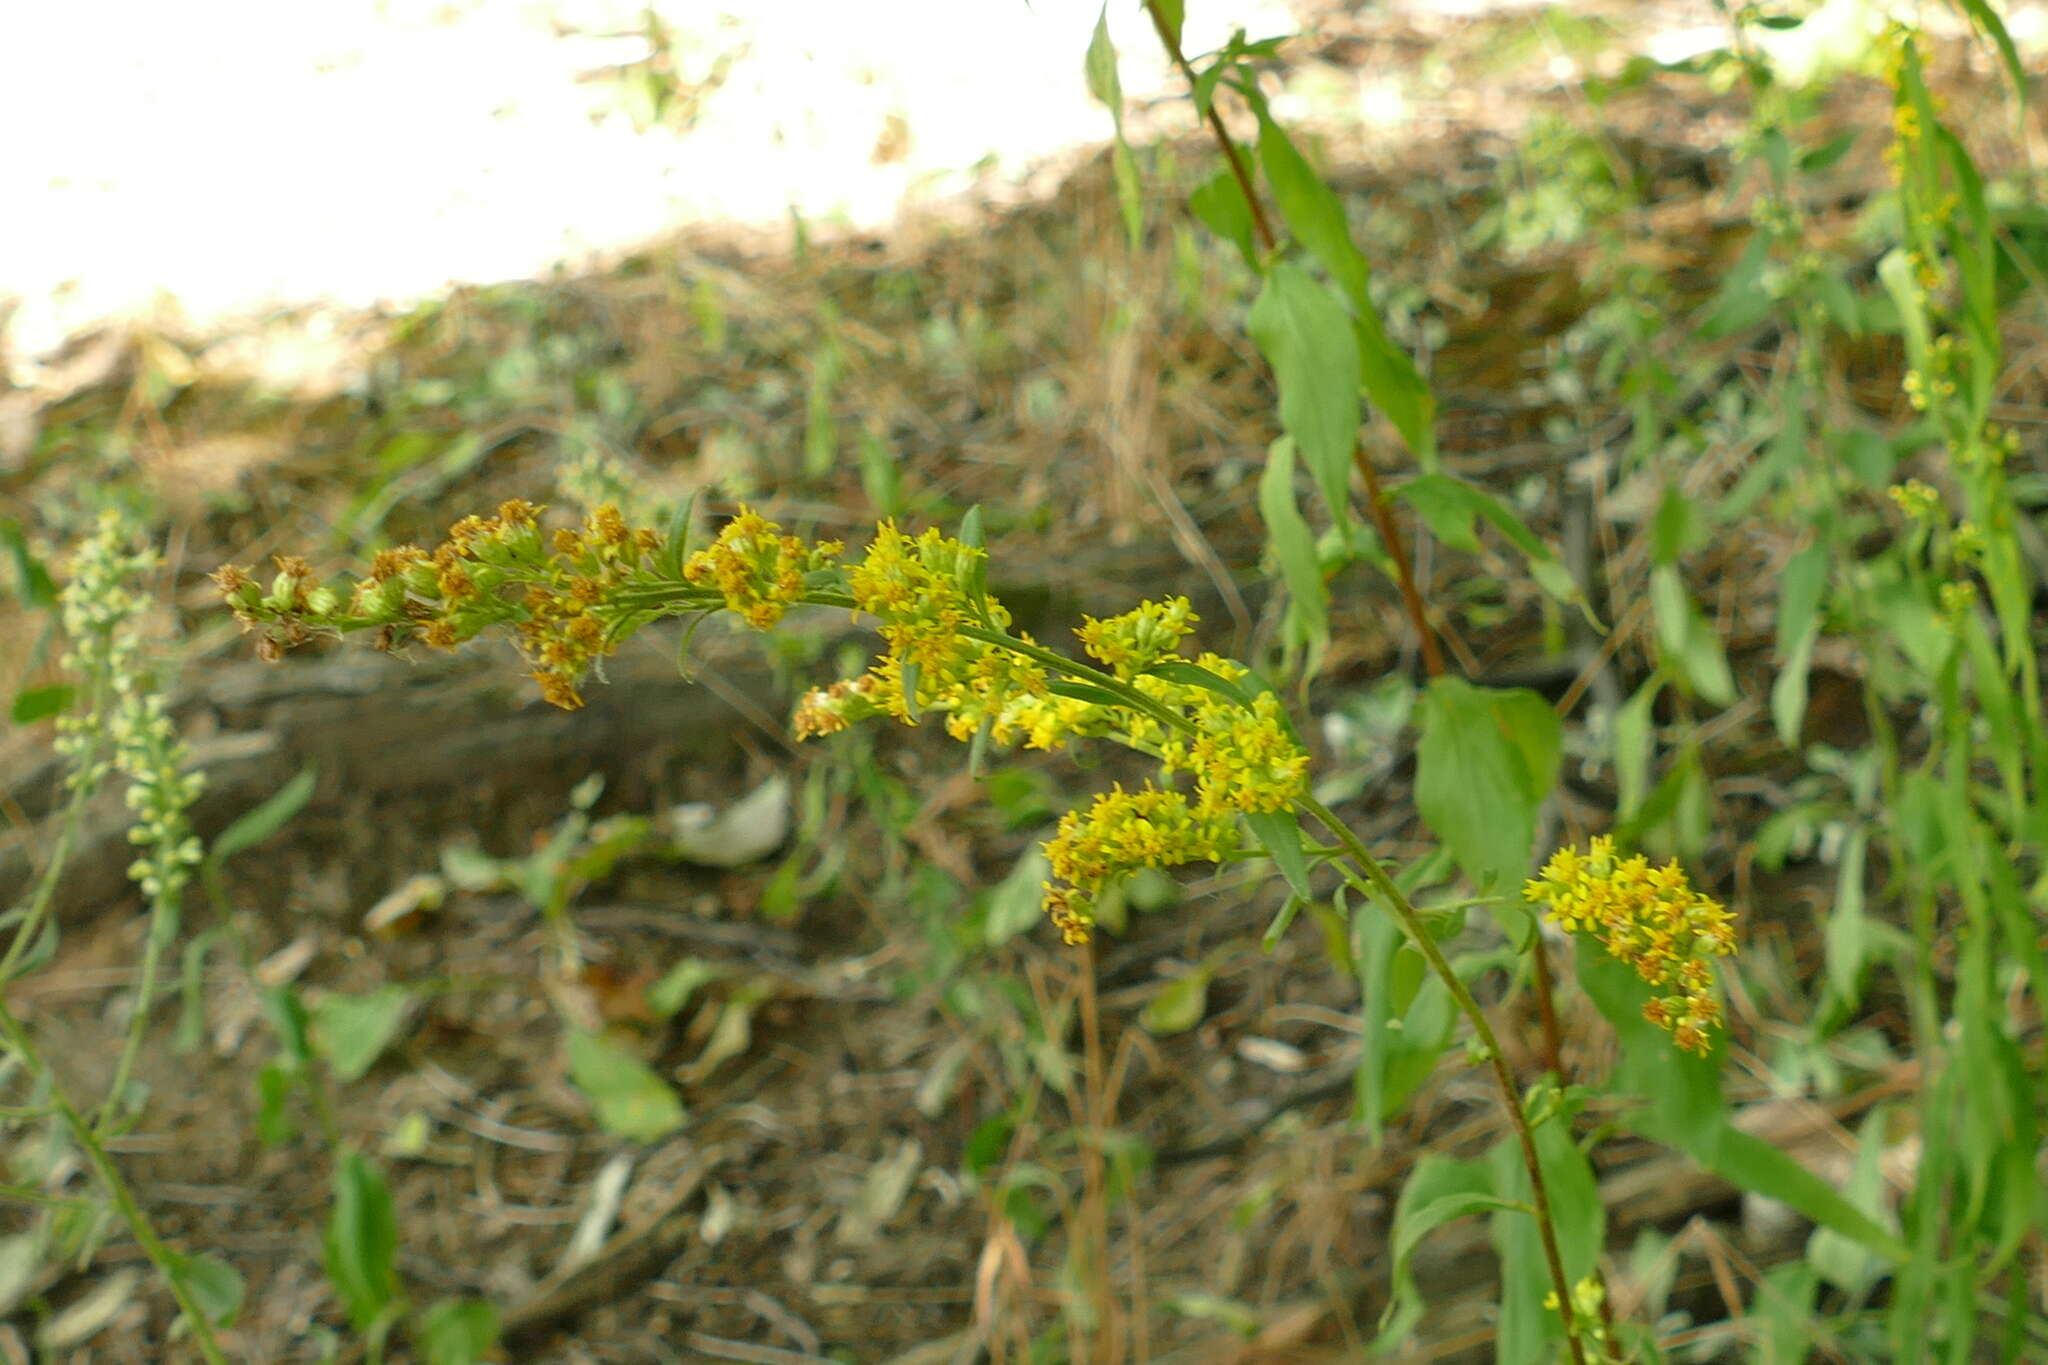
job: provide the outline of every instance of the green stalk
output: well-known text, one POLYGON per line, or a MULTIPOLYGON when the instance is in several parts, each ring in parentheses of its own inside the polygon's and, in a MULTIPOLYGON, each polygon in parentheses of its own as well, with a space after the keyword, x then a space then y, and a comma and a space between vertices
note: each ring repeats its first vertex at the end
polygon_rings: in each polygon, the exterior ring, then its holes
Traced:
POLYGON ((177 1254, 162 1241, 94 1129, 70 1099, 62 1085, 8 1005, 0 997, 0 1032, 9 1047, 46 1081, 51 1104, 143 1250, 168 1285, 207 1365, 228 1365, 209 1320, 191 1293, 177 1254))
POLYGON ((1586 1365, 1570 1289, 1557 1243, 1547 1187, 1519 1093, 1490 1022, 1402 890, 1344 822, 1313 796, 1302 796, 1296 803, 1298 809, 1312 816, 1342 843, 1346 853, 1390 910, 1401 929, 1449 991, 1479 1039, 1519 1145, 1530 1182, 1539 1235, 1574 1365, 1586 1365))

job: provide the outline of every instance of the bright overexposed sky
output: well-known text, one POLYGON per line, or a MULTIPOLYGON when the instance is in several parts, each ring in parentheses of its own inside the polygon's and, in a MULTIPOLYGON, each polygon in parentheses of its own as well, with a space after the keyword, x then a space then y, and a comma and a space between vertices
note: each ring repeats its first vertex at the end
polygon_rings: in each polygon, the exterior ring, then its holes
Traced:
MULTIPOLYGON (((733 54, 730 69, 688 134, 634 131, 614 87, 588 73, 646 54, 636 30, 643 6, 623 0, 324 0, 298 5, 266 0, 35 0, 11 8, 0 50, 0 294, 21 300, 8 335, 16 358, 34 357, 94 321, 152 310, 165 298, 200 326, 309 301, 355 307, 427 297, 451 283, 530 276, 699 221, 786 223, 793 208, 814 222, 883 223, 905 204, 970 189, 978 162, 1002 180, 1059 151, 1108 137, 1108 113, 1088 99, 1080 71, 1098 0, 665 0, 656 7, 680 30, 684 68, 707 72, 717 53, 733 54), (900 159, 877 164, 875 148, 893 118, 909 133, 900 159)), ((1213 47, 1240 24, 1259 36, 1293 26, 1282 0, 1189 4, 1189 51, 1213 47)), ((1163 64, 1136 0, 1116 0, 1109 13, 1131 95, 1167 88, 1163 64)))

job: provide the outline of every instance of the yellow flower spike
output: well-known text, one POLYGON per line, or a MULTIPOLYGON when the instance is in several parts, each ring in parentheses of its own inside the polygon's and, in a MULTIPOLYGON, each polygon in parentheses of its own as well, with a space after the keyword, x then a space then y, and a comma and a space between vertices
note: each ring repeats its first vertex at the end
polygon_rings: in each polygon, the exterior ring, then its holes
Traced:
POLYGON ((1676 861, 1654 868, 1641 854, 1618 859, 1610 836, 1597 836, 1583 855, 1569 847, 1558 849, 1537 876, 1524 885, 1524 899, 1547 907, 1549 920, 1568 932, 1594 934, 1611 957, 1630 965, 1652 989, 1676 987, 1676 993, 1654 995, 1642 1011, 1648 1021, 1672 1033, 1676 1046, 1704 1056, 1722 1016, 1713 992, 1711 959, 1734 951, 1733 917, 1720 903, 1694 890, 1676 861))

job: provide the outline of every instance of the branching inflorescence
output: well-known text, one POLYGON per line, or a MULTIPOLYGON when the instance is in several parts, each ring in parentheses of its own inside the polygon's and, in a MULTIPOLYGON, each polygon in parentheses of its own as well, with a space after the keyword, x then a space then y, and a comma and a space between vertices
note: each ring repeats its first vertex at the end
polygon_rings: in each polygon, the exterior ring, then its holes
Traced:
POLYGON ((1118 787, 1064 818, 1045 850, 1055 878, 1045 885, 1045 906, 1068 943, 1087 940, 1098 895, 1131 870, 1226 858, 1238 848, 1237 814, 1286 810, 1307 790, 1308 760, 1275 696, 1249 685, 1249 669, 1217 655, 1183 656, 1184 643, 1198 619, 1184 598, 1144 603, 1120 616, 1088 620, 1076 634, 1099 668, 1062 657, 1012 629, 1010 613, 984 589, 985 551, 932 529, 912 537, 885 521, 859 561, 841 562, 838 541, 806 542, 746 508, 710 544, 687 557, 652 530, 628 528, 613 508, 598 509, 581 530, 542 535, 535 506, 514 500, 489 519, 468 517, 432 553, 409 547, 382 552, 359 582, 321 584, 302 560, 283 556, 268 591, 244 569, 225 567, 215 577, 244 627, 262 633, 261 653, 270 658, 319 634, 375 629, 380 647, 455 648, 494 624, 511 629, 547 700, 566 709, 581 705, 580 684, 588 670, 642 624, 661 616, 727 610, 757 629, 772 629, 794 605, 832 606, 874 618, 886 649, 864 675, 809 692, 798 706, 793 726, 800 737, 830 734, 868 717, 887 716, 911 724, 934 712, 955 738, 1052 750, 1076 739, 1106 737, 1158 760, 1160 777, 1131 792, 1118 787))
MULTIPOLYGON (((1117 786, 1063 817, 1044 849, 1054 877, 1044 885, 1044 907, 1069 944, 1088 940, 1099 896, 1128 872, 1230 858, 1240 850, 1239 817, 1289 811, 1308 796, 1309 760, 1278 699, 1240 662, 1186 650, 1198 618, 1185 598, 1143 602, 1119 616, 1086 619, 1076 634, 1092 665, 1041 647, 985 589, 986 551, 932 528, 913 536, 884 521, 859 559, 843 559, 839 541, 808 542, 744 507, 707 547, 687 553, 676 536, 628 526, 615 508, 599 508, 580 529, 543 534, 534 505, 512 500, 492 518, 466 517, 432 553, 407 546, 378 554, 361 580, 320 583, 302 559, 281 556, 269 589, 233 565, 215 575, 230 605, 270 659, 316 635, 372 629, 384 650, 415 642, 450 650, 495 625, 511 631, 549 703, 579 707, 583 677, 637 628, 659 617, 729 611, 757 629, 773 629, 793 606, 837 607, 873 621, 886 648, 863 675, 809 691, 795 710, 798 737, 826 736, 868 718, 890 717, 910 725, 936 714, 954 738, 1051 751, 1079 739, 1105 738, 1153 758, 1159 769, 1133 791, 1117 786)), ((1733 950, 1728 912, 1690 888, 1681 869, 1614 857, 1611 841, 1596 839, 1590 856, 1563 849, 1526 891, 1568 929, 1589 930, 1654 986, 1666 988, 1645 1011, 1683 1047, 1702 1052, 1719 1017, 1709 958, 1733 950)))

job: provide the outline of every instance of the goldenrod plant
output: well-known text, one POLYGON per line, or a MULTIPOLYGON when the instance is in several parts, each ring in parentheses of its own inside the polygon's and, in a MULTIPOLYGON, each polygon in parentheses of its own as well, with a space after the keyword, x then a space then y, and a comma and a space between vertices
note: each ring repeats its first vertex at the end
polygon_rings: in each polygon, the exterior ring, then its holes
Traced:
MULTIPOLYGON (((1562 561, 1504 502, 1443 470, 1428 379, 1383 319, 1344 205, 1273 117, 1258 70, 1276 44, 1237 36, 1214 53, 1185 54, 1179 3, 1147 0, 1146 8, 1222 158, 1188 208, 1242 257, 1260 282, 1247 327, 1278 381, 1280 430, 1258 488, 1275 576, 1288 595, 1285 662, 1313 669, 1330 640, 1329 562, 1296 495, 1302 472, 1343 555, 1389 572, 1431 681, 1421 699, 1416 808, 1485 906, 1543 1006, 1545 1075, 1518 1077, 1448 940, 1464 930, 1463 914, 1427 911, 1316 791, 1295 718, 1260 670, 1193 645, 1201 624, 1185 598, 1152 599, 1075 627, 1075 650, 1036 641, 991 592, 978 516, 953 535, 882 521, 863 550, 798 535, 742 505, 704 546, 691 545, 689 508, 656 530, 602 506, 580 524, 544 530, 542 509, 518 500, 458 523, 438 548, 384 550, 360 577, 326 577, 288 556, 263 578, 224 568, 219 586, 266 658, 319 635, 373 632, 382 648, 454 648, 495 627, 515 639, 547 701, 574 708, 593 666, 654 620, 726 613, 765 631, 799 608, 847 610, 883 642, 868 669, 805 694, 791 722, 798 737, 830 736, 864 720, 938 721, 977 750, 1109 741, 1157 766, 1064 815, 1043 848, 1042 906, 1061 939, 1085 952, 1104 893, 1142 871, 1266 857, 1289 885, 1282 921, 1311 901, 1357 914, 1359 940, 1383 944, 1364 966, 1362 1108, 1368 1138, 1403 1098, 1390 1059, 1456 1041, 1402 1031, 1381 921, 1422 961, 1465 1022, 1470 1059, 1491 1074, 1506 1134, 1494 1158, 1420 1161, 1395 1208, 1395 1291, 1378 1340, 1400 1342, 1422 1312, 1406 1263, 1418 1240, 1452 1218, 1487 1212, 1502 1264, 1497 1359, 1587 1362, 1663 1359, 1653 1325, 1618 1311, 1603 1266, 1605 1226, 1580 1115, 1592 1092, 1564 1088, 1549 953, 1530 910, 1577 939, 1576 979, 1620 1037, 1611 1122, 1680 1149, 1743 1191, 1789 1204, 1862 1261, 1816 1250, 1812 1268, 1775 1278, 1755 1309, 1773 1339, 1879 1340, 1896 1360, 1963 1359, 1982 1341, 2019 1360, 2044 1332, 2028 1290, 2048 1216, 2033 1170, 2042 1115, 2039 1059, 2013 1033, 2048 981, 2037 931, 2048 755, 2028 624, 2034 586, 2008 476, 2016 439, 1989 421, 1999 375, 1999 268, 2034 269, 2023 255, 2000 258, 1992 199, 1924 81, 1917 37, 1900 29, 1885 39, 1883 72, 1894 91, 1898 245, 1876 268, 1910 363, 1905 395, 1927 421, 1874 456, 1869 440, 1841 441, 1816 465, 1798 457, 1821 424, 1815 360, 1831 326, 1860 327, 1881 315, 1806 247, 1792 180, 1825 157, 1791 155, 1788 128, 1799 109, 1774 86, 1749 10, 1731 16, 1731 47, 1697 65, 1752 84, 1759 113, 1747 154, 1767 172, 1751 248, 1704 325, 1721 334, 1785 310, 1793 360, 1771 407, 1781 439, 1731 496, 1739 509, 1774 495, 1811 516, 1814 539, 1785 570, 1773 719, 1795 744, 1815 641, 1829 628, 1907 669, 1869 672, 1876 762, 1825 815, 1850 829, 1815 1039, 1846 1021, 1871 967, 1889 953, 1912 1004, 1915 1048, 1959 1062, 1924 1088, 1922 1188, 1901 1214, 1836 1189, 1738 1125, 1721 1085, 1726 1009, 1716 964, 1741 948, 1740 919, 1680 867, 1629 845, 1699 850, 1704 773, 1694 709, 1735 703, 1734 673, 1679 574, 1697 514, 1668 496, 1652 542, 1653 676, 1606 724, 1629 779, 1618 831, 1537 859, 1538 813, 1558 778, 1562 711, 1586 697, 1583 676, 1557 709, 1535 694, 1459 679, 1410 561, 1403 508, 1449 546, 1476 547, 1479 522, 1497 532, 1556 603, 1605 631, 1562 561), (1866 856, 1885 839, 1913 913, 1912 946, 1881 951, 1864 913, 1866 856), (1841 513, 1875 486, 1907 520, 1895 550, 1871 560, 1856 548, 1872 521, 1841 513), (1659 754, 1650 705, 1668 689, 1682 720, 1656 791, 1643 785, 1659 754), (1896 730, 1895 703, 1912 697, 1932 706, 1931 743, 1911 753, 1896 730), (1381 471, 1362 432, 1373 411, 1407 450, 1405 473, 1381 471), (1915 440, 1933 448, 1948 486, 1886 476, 1915 440), (1955 906, 1970 932, 1960 963, 1934 959, 1955 906), (1821 1273, 1853 1296, 1836 1325, 1821 1321, 1821 1273), (1257 132, 1241 147, 1221 114, 1226 92, 1257 132), (1898 1302, 1887 1308, 1864 1297, 1887 1274, 1898 1302), (1978 1315, 1995 1300, 2004 1320, 1986 1330, 1978 1315)), ((1666 302, 1655 280, 1636 281, 1623 376, 1635 389, 1633 458, 1655 467, 1686 427, 1665 405, 1671 359, 1646 321, 1666 302)), ((1146 230, 1137 154, 1124 143, 1115 53, 1100 25, 1086 59, 1091 90, 1116 114, 1116 190, 1132 241, 1146 230)), ((1099 1300, 1071 1350, 1076 1359, 1122 1358, 1099 1300)), ((2010 59, 2005 31, 1987 6, 1961 7, 2010 59)), ((1104 1234, 1098 1211, 1077 1255, 1100 1267, 1104 1234)), ((1805 755, 1818 777, 1852 770, 1818 749, 1805 755)), ((1093 999, 1083 961, 1083 1025, 1092 1050, 1093 999)))
MULTIPOLYGON (((758 630, 773 629, 793 607, 841 608, 875 629, 886 648, 862 675, 809 691, 794 713, 797 735, 828 735, 872 717, 912 724, 934 716, 961 742, 1052 749, 1099 737, 1156 761, 1158 774, 1133 791, 1116 787, 1064 816, 1043 850, 1053 877, 1042 885, 1045 912, 1069 945, 1089 941, 1097 898, 1116 882, 1144 870, 1267 854, 1282 868, 1298 896, 1312 895, 1311 872, 1324 863, 1394 916, 1467 1016, 1525 1158, 1530 1203, 1560 1303, 1590 1270, 1589 1247, 1575 1246, 1571 1280, 1555 1233, 1546 1172, 1526 1100, 1507 1068, 1491 1023, 1404 892, 1360 840, 1310 792, 1308 758, 1279 699, 1245 664, 1187 647, 1200 621, 1185 598, 1143 602, 1117 617, 1085 620, 1074 632, 1088 663, 1011 630, 1011 613, 986 589, 986 549, 930 528, 914 536, 885 521, 856 561, 836 541, 808 542, 743 506, 707 547, 687 550, 681 534, 627 525, 614 508, 600 508, 579 527, 542 534, 538 507, 512 500, 490 517, 465 518, 436 549, 384 551, 361 578, 320 578, 301 561, 283 556, 266 583, 233 565, 216 575, 226 599, 267 658, 318 636, 374 632, 381 647, 456 647, 495 625, 516 640, 547 700, 573 709, 590 670, 644 625, 665 617, 728 613, 758 630), (1336 844, 1311 843, 1299 820, 1336 844)), ((1597 931, 1608 952, 1670 995, 1652 995, 1639 1009, 1686 1050, 1705 1054, 1720 1016, 1709 961, 1734 949, 1732 921, 1722 906, 1692 890, 1678 867, 1617 858, 1605 839, 1586 857, 1563 850, 1527 890, 1563 928, 1597 931)), ((1583 1359, 1580 1322, 1568 1315, 1564 1340, 1583 1359)))
MULTIPOLYGON (((1884 127, 1816 131, 1815 102, 1784 69, 1803 17, 1730 6, 1725 48, 1583 80, 1584 101, 1542 121, 1521 161, 1531 193, 1475 232, 1478 248, 1537 252, 1591 237, 1597 299, 1546 361, 1572 412, 1622 413, 1622 434, 1569 426, 1559 445, 1607 451, 1570 475, 1599 499, 1628 478, 1652 493, 1638 526, 1616 530, 1603 594, 1523 520, 1543 498, 1479 486, 1439 448, 1430 361, 1360 245, 1355 213, 1273 111, 1275 37, 1186 51, 1181 0, 1142 3, 1217 158, 1180 204, 1249 283, 1243 325, 1278 394, 1256 493, 1277 633, 1230 646, 1168 587, 1040 640, 996 591, 981 517, 925 516, 875 428, 861 447, 861 478, 883 519, 861 536, 816 536, 792 501, 665 507, 609 455, 566 470, 577 516, 516 499, 457 521, 433 548, 378 547, 405 484, 367 491, 345 522, 364 562, 339 572, 294 555, 216 573, 220 593, 267 660, 322 636, 366 636, 389 652, 508 639, 548 704, 576 709, 611 655, 657 622, 724 618, 784 641, 847 617, 878 641, 869 659, 808 680, 787 721, 793 738, 840 748, 828 781, 909 823, 916 800, 865 756, 885 726, 938 725, 983 773, 991 753, 1120 748, 1120 768, 1070 811, 1022 802, 1051 828, 1001 888, 1006 935, 1036 923, 1070 955, 1074 996, 1005 1002, 1006 1045, 1058 1055, 1075 1031, 1085 1058, 1071 1111, 1084 1191, 1065 1199, 1064 1359, 1109 1365, 1143 1354, 1144 1304, 1121 1308, 1106 1207, 1138 1197, 1102 1058, 1094 954, 1129 898, 1191 865, 1226 864, 1285 883, 1269 944, 1305 911, 1358 984, 1355 1132, 1371 1145, 1447 1057, 1483 1070, 1498 1114, 1484 1153, 1423 1152, 1406 1171, 1389 1230, 1391 1297, 1369 1347, 1401 1351, 1427 1313, 1412 1270, 1417 1245, 1455 1219, 1485 1217, 1500 1271, 1490 1350, 1510 1365, 1692 1359, 1710 1348, 1756 1360, 2048 1360, 2048 1204, 2038 1166, 2048 1111, 2040 1032, 2048 988, 2048 744, 2039 675, 2043 476, 2005 350, 2009 311, 2048 274, 2048 221, 2026 170, 1980 171, 1975 128, 1937 96, 1926 39, 1895 25, 1843 62, 1890 106, 1884 127), (1336 639, 1337 600, 1380 572, 1419 670, 1412 806, 1438 847, 1392 859, 1339 812, 1358 790, 1330 780, 1311 685, 1336 639), (1720 1277, 1729 1321, 1700 1326, 1668 1292, 1673 1242, 1615 1247, 1592 1158, 1615 1133, 1668 1145, 1741 1192, 1794 1210, 1814 1231, 1790 1260, 1720 1277), (1707 290, 1663 267, 1643 189, 1599 120, 1603 100, 1648 80, 1747 92, 1751 120, 1733 151, 1741 253, 1707 290), (1591 642, 1563 696, 1485 685, 1415 547, 1424 539, 1524 571, 1548 632, 1591 642), (1737 1121, 1756 1093, 1830 1100, 1855 1086, 1882 1096, 1858 1135, 1857 1176, 1839 1188, 1737 1121), (1776 603, 1767 646, 1731 647, 1688 572, 1704 544, 1753 534, 1772 571, 1741 587, 1776 603), (1889 179, 1844 234, 1816 226, 1842 197, 1824 176, 1876 138, 1889 179), (1571 762, 1612 777, 1613 811, 1554 834, 1572 716, 1571 762), (1848 338, 1904 357, 1893 393, 1852 393, 1825 362, 1848 338), (1804 859, 1831 888, 1809 923, 1753 880, 1804 859), (1615 1040, 1605 1075, 1568 1064, 1584 998, 1615 1040), (1811 721, 1824 658, 1857 723, 1823 736, 1811 721), (1740 780, 1772 792, 1753 837, 1731 817, 1740 780), (1504 1020, 1527 1000, 1540 1024, 1528 1047, 1503 1046, 1504 1020), (1786 927, 1815 948, 1810 974, 1783 970, 1786 927), (1748 723, 1756 734, 1739 760, 1714 741, 1748 723), (1736 342, 1773 363, 1725 363, 1736 342)), ((198 780, 159 699, 162 670, 136 629, 148 536, 117 518, 81 543, 62 600, 72 690, 62 736, 73 788, 44 877, 11 922, 0 985, 49 959, 51 898, 94 788, 124 778, 136 820, 136 884, 151 915, 130 1036, 104 1103, 73 1102, 6 1001, 0 1031, 38 1087, 30 1111, 76 1149, 176 1295, 194 1345, 211 1362, 240 1288, 223 1262, 165 1247, 123 1180, 106 1139, 135 1113, 128 1077, 193 872, 218 881, 188 822, 198 780)), ((497 1323, 481 1300, 414 1311, 397 1273, 398 1214, 373 1157, 340 1147, 326 1083, 362 1074, 410 998, 398 987, 326 1011, 368 1037, 345 1066, 321 1054, 324 1019, 285 988, 268 995, 280 1055, 263 1073, 266 1135, 303 1096, 335 1152, 326 1267, 342 1311, 372 1359, 397 1327, 436 1365, 482 1359, 497 1323)), ((599 830, 591 784, 524 880, 571 968, 578 877, 640 836, 599 830)), ((1119 228, 1136 248, 1154 236, 1168 174, 1129 141, 1107 23, 1084 57, 1089 88, 1108 108, 1119 228)), ((571 1080, 613 1077, 626 1101, 597 1117, 614 1135, 653 1141, 689 1121, 659 1075, 570 1026, 571 1080)), ((1953 6, 2020 90, 2023 67, 1994 5, 1953 6)), ((818 366, 803 468, 829 467, 834 364, 818 366)), ((986 1342, 1018 1360, 1062 1358, 1024 1311, 986 1342)), ((904 895, 927 921, 950 913, 947 895, 904 895)))

